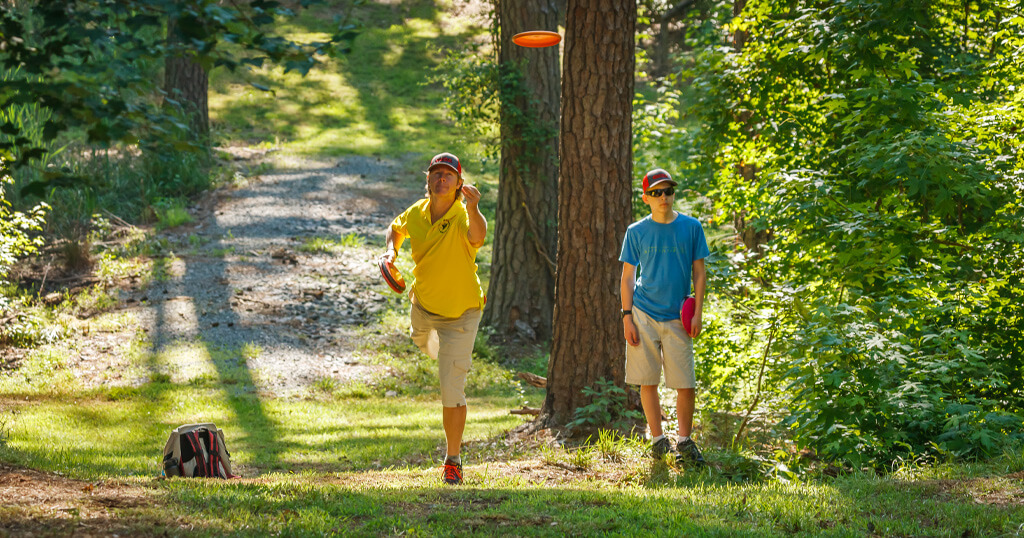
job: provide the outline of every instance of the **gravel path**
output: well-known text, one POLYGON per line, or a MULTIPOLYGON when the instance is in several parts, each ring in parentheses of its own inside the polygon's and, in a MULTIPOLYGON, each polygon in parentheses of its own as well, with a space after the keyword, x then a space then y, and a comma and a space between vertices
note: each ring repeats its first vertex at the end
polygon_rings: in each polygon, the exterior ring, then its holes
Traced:
POLYGON ((215 190, 191 209, 195 222, 161 234, 175 253, 165 265, 169 278, 121 295, 129 321, 112 331, 91 335, 78 356, 80 378, 87 384, 141 384, 157 373, 170 375, 175 382, 185 382, 204 375, 273 395, 294 394, 327 377, 341 383, 374 375, 375 367, 362 363, 359 333, 376 324, 378 316, 390 303, 403 300, 384 285, 374 263, 381 250, 383 229, 392 218, 421 195, 422 184, 414 166, 372 157, 353 156, 326 162, 277 157, 271 171, 262 173, 240 188, 215 190), (341 253, 304 252, 299 248, 313 236, 337 240, 350 233, 367 237, 366 244, 345 247, 341 253), (131 347, 141 344, 156 351, 140 364, 131 364, 131 347))

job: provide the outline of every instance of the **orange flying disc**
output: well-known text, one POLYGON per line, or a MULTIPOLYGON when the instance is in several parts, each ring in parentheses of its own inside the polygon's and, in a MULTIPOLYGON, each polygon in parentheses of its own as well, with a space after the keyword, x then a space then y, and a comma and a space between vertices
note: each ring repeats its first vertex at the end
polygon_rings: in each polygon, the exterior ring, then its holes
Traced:
POLYGON ((556 45, 561 41, 561 37, 558 33, 549 31, 529 31, 517 34, 513 36, 513 42, 520 46, 531 48, 541 48, 556 45))

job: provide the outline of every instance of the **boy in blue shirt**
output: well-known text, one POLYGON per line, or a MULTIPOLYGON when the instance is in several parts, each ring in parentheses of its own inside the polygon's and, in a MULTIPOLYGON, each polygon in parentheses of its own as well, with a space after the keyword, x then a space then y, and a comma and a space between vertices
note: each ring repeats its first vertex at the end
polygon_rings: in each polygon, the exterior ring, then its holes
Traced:
POLYGON ((662 430, 658 385, 664 368, 666 387, 677 390, 678 437, 676 448, 678 463, 705 464, 701 452, 690 437, 695 406, 695 380, 692 340, 700 334, 706 279, 704 259, 709 253, 703 228, 697 219, 678 213, 673 209, 675 182, 665 170, 653 169, 642 180, 643 202, 651 208, 651 214, 627 228, 620 257, 623 267, 620 286, 623 325, 626 342, 626 383, 640 386, 641 400, 652 438, 652 455, 657 458, 673 450, 662 430), (681 305, 690 292, 691 277, 696 305, 689 335, 684 328, 680 316, 681 305))

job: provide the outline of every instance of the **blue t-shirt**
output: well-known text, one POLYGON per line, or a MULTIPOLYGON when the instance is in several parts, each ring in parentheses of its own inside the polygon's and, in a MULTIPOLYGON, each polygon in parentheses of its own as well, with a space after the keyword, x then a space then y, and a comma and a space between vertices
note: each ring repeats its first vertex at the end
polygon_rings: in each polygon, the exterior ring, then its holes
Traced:
POLYGON ((697 219, 677 213, 675 221, 665 224, 656 222, 650 215, 631 225, 627 230, 619 260, 637 267, 633 305, 659 322, 679 319, 681 306, 691 289, 691 271, 693 262, 708 256, 709 252, 703 228, 697 219))

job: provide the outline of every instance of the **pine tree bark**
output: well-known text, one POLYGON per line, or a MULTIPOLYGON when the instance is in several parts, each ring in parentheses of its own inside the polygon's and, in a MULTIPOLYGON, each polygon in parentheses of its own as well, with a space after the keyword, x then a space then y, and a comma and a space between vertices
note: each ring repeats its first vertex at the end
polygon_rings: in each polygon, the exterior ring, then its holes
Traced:
POLYGON ((209 136, 208 87, 208 73, 192 56, 182 53, 180 46, 173 46, 182 42, 177 20, 172 19, 168 22, 167 39, 172 49, 177 51, 165 59, 165 72, 164 89, 168 98, 180 103, 188 118, 193 134, 201 140, 207 140, 209 136))
POLYGON ((499 67, 503 74, 518 73, 515 86, 502 86, 501 141, 501 164, 490 281, 483 321, 505 338, 516 334, 538 341, 550 338, 553 312, 557 222, 558 137, 560 79, 557 47, 531 49, 513 45, 512 36, 522 31, 558 28, 559 2, 552 0, 507 0, 498 2, 501 37, 499 49, 499 67))
POLYGON ((619 0, 569 0, 567 12, 562 91, 557 266, 552 347, 547 384, 548 390, 539 423, 548 427, 565 425, 571 419, 576 409, 590 403, 581 390, 604 378, 624 387, 624 340, 621 327, 619 287, 621 242, 631 219, 632 148, 631 113, 634 90, 636 2, 619 0))

